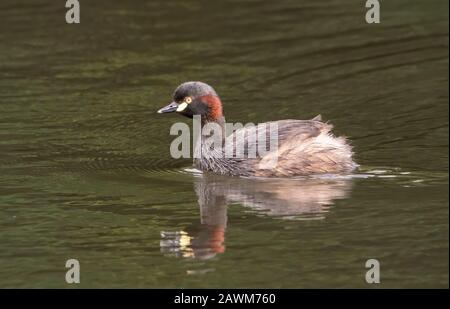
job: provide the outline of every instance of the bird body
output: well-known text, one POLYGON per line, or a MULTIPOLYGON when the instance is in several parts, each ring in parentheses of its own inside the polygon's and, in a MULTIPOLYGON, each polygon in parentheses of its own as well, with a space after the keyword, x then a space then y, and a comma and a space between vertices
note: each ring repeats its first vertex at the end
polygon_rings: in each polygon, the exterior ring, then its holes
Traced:
POLYGON ((210 124, 214 124, 221 129, 223 134, 218 147, 212 141, 210 134, 202 132, 195 146, 194 165, 201 170, 224 175, 254 177, 284 177, 305 176, 317 174, 349 174, 359 166, 352 159, 353 153, 352 148, 344 137, 335 137, 331 132, 333 125, 323 122, 320 115, 310 120, 299 120, 291 119, 267 122, 256 126, 247 126, 234 131, 229 135, 225 137, 225 120, 220 99, 212 87, 201 82, 188 82, 182 84, 175 90, 173 102, 166 107, 159 110, 158 113, 177 112, 192 118, 196 115, 200 115, 202 128, 210 124))

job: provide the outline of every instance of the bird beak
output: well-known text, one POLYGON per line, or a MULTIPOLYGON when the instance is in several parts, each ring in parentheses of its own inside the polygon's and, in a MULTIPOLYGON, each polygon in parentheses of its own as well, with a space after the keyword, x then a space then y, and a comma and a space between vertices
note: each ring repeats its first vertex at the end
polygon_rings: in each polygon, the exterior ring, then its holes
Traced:
POLYGON ((175 102, 171 102, 170 104, 158 110, 157 113, 169 113, 177 111, 177 109, 179 105, 175 102))

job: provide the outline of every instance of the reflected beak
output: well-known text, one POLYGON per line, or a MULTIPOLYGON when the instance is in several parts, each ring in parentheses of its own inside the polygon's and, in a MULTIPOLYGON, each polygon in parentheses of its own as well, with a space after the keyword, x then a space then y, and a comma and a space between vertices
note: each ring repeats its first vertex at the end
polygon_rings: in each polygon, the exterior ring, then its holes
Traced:
POLYGON ((170 104, 158 110, 157 113, 169 113, 177 111, 177 109, 179 105, 175 102, 171 102, 170 104))

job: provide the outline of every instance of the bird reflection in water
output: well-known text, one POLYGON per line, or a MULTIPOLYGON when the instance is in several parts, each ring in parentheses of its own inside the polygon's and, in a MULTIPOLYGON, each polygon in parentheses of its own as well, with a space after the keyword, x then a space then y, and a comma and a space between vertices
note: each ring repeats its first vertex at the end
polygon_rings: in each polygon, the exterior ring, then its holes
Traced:
POLYGON ((161 239, 160 243, 161 251, 165 254, 180 257, 202 259, 209 259, 225 251, 225 232, 227 224, 227 207, 231 204, 240 204, 247 208, 251 213, 283 219, 302 220, 323 219, 335 200, 346 198, 351 190, 351 179, 335 177, 320 178, 286 179, 252 179, 229 177, 207 174, 203 174, 196 178, 194 184, 200 208, 200 223, 194 224, 183 231, 169 232, 161 232, 161 239))

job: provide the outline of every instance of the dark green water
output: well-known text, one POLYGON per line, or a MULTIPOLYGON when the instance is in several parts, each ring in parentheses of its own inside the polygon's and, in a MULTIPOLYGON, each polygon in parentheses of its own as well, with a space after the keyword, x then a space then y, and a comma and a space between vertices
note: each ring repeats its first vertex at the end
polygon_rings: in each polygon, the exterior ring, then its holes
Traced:
POLYGON ((376 257, 381 263, 381 287, 448 287, 448 200, 448 64, 448 1, 381 1, 381 24, 366 24, 364 1, 264 1, 260 0, 208 1, 81 1, 81 25, 66 25, 64 1, 35 1, 2 0, 0 8, 0 287, 74 287, 65 283, 65 260, 76 257, 81 265, 81 287, 375 287, 365 282, 365 260, 376 257), (263 181, 204 176, 190 169, 190 160, 173 160, 169 153, 169 126, 183 118, 157 115, 155 111, 169 101, 173 89, 185 80, 201 80, 213 85, 221 96, 228 121, 257 122, 287 118, 308 119, 320 113, 335 125, 335 131, 352 139, 361 169, 356 176, 343 179, 284 180, 263 181))

